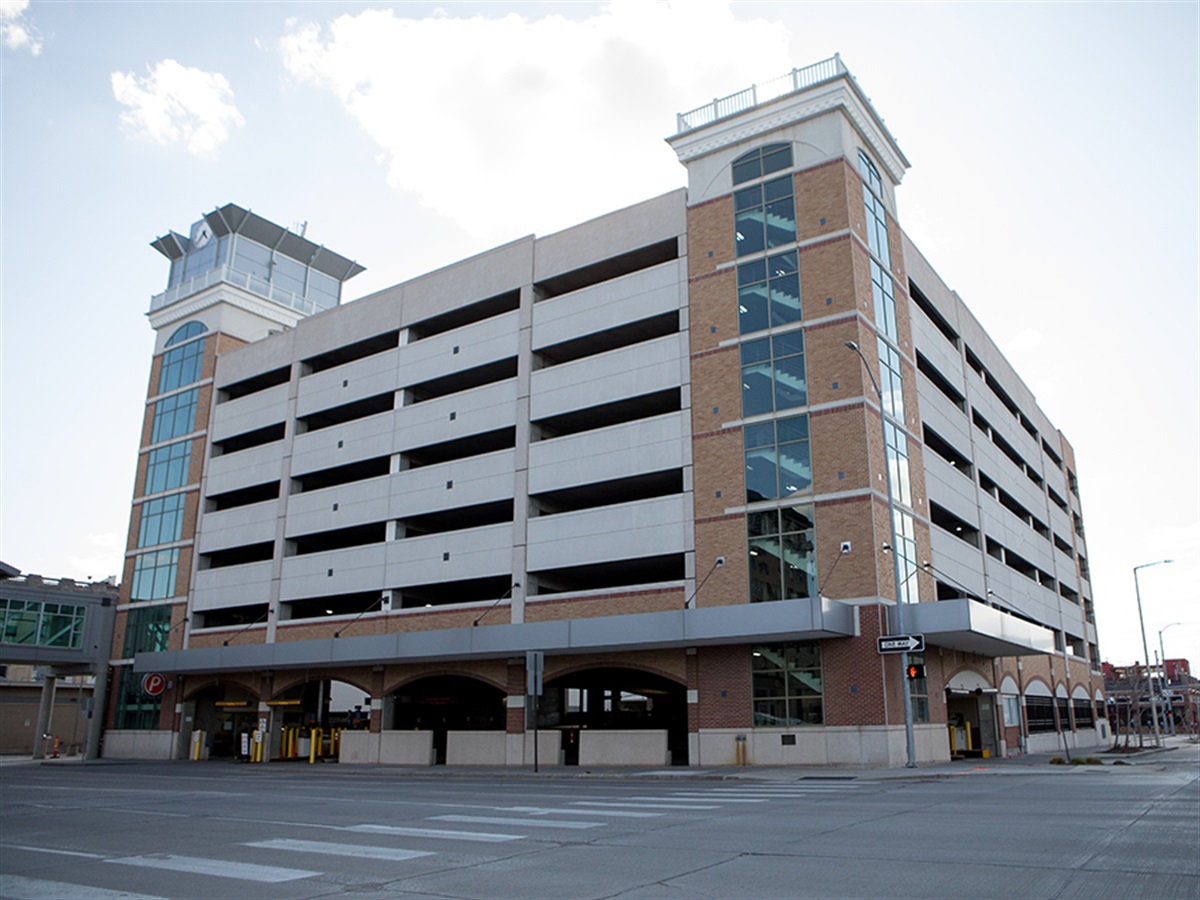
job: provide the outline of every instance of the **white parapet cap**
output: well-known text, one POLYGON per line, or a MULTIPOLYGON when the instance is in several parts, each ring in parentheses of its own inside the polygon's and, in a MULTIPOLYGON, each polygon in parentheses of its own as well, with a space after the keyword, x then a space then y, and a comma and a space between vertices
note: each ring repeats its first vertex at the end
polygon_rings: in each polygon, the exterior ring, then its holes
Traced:
POLYGON ((693 110, 677 114, 677 133, 666 140, 684 163, 724 147, 840 107, 882 161, 894 183, 899 183, 910 164, 878 113, 839 55, 830 58, 711 101, 693 110))

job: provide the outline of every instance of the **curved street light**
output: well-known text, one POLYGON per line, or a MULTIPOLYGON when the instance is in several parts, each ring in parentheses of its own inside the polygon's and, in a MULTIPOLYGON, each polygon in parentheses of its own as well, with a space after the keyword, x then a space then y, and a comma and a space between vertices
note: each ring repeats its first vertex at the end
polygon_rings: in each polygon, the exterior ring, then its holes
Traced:
POLYGON ((1138 570, 1159 565, 1172 563, 1173 560, 1168 559, 1140 565, 1133 567, 1135 583, 1135 589, 1144 654, 1152 711, 1156 747, 1162 747, 1162 740, 1158 718, 1158 706, 1156 696, 1153 687, 1146 634, 1138 577, 1138 570))

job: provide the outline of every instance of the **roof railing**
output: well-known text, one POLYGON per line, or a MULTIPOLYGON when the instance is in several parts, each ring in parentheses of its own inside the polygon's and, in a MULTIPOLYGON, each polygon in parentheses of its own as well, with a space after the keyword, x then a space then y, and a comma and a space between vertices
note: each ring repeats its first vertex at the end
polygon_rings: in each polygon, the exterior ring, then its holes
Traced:
POLYGON ((806 89, 823 82, 850 73, 836 53, 832 58, 801 68, 794 68, 788 73, 760 84, 756 84, 723 98, 717 98, 706 104, 688 112, 677 114, 677 133, 679 134, 702 127, 720 119, 745 111, 770 100, 806 89))
POLYGON ((183 298, 223 282, 235 286, 282 305, 298 311, 305 315, 311 315, 321 310, 314 301, 271 284, 268 280, 224 265, 210 270, 152 297, 150 312, 154 312, 174 303, 183 298))

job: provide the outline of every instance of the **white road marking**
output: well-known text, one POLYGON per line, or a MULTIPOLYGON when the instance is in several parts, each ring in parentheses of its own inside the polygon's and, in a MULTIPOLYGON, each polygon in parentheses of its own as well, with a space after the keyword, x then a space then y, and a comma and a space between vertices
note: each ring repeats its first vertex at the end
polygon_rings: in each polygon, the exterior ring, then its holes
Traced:
POLYGON ((524 839, 526 835, 518 835, 433 829, 369 824, 362 824, 339 829, 352 832, 385 834, 408 837, 485 842, 503 842, 524 839))
POLYGON ((498 811, 523 812, 535 815, 562 814, 587 815, 601 815, 631 818, 640 818, 661 817, 663 813, 653 812, 643 812, 612 810, 592 810, 568 808, 557 808, 513 806, 515 807, 490 807, 498 811))
POLYGON ((0 875, 0 896, 10 900, 165 900, 157 896, 47 880, 35 879, 14 875, 0 875))
POLYGON ((642 809, 675 810, 716 810, 722 807, 715 805, 685 804, 677 802, 657 803, 657 804, 634 802, 586 801, 573 801, 570 806, 623 807, 642 809))
POLYGON ((400 861, 433 855, 431 852, 367 845, 358 845, 291 839, 273 839, 255 842, 244 842, 244 846, 304 853, 309 853, 396 861, 400 861))
POLYGON ((485 824, 508 825, 523 827, 548 827, 572 829, 582 829, 599 827, 604 823, 563 820, 532 819, 497 817, 454 815, 445 815, 430 818, 435 821, 444 821, 485 824))
POLYGON ((268 883, 278 883, 312 877, 322 874, 321 872, 288 868, 167 854, 105 859, 105 862, 149 868, 268 883))
POLYGON ((3 844, 2 846, 14 849, 36 852, 88 858, 99 859, 103 858, 104 854, 98 854, 76 851, 11 844, 3 844))
MULTIPOLYGON (((684 802, 700 800, 718 800, 722 803, 760 803, 765 802, 770 798, 760 796, 750 797, 731 795, 721 795, 715 798, 708 794, 703 794, 677 793, 676 795, 684 802)), ((649 800, 654 798, 636 798, 649 800)))

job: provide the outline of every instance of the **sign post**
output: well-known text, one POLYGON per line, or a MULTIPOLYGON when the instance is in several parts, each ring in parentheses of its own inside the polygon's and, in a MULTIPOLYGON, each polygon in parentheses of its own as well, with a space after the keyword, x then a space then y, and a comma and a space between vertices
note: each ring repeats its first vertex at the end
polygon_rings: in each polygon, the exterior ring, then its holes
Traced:
POLYGON ((531 712, 533 723, 534 747, 534 772, 537 773, 539 769, 538 700, 543 689, 544 652, 540 651, 527 651, 526 656, 527 694, 531 702, 531 712))

